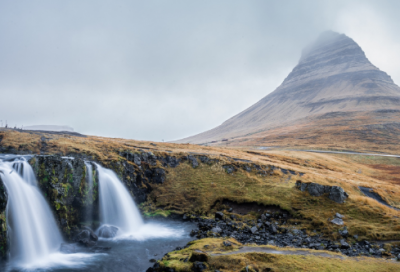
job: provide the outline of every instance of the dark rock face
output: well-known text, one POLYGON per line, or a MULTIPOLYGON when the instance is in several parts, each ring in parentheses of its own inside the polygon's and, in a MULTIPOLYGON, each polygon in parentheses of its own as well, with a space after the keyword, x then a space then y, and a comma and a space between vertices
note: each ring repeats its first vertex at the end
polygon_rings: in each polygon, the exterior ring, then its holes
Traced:
POLYGON ((6 208, 8 197, 6 189, 0 177, 0 260, 6 256, 6 252, 8 247, 7 237, 6 220, 6 208))
POLYGON ((106 238, 111 238, 115 237, 118 231, 118 228, 114 226, 104 225, 103 226, 102 225, 98 231, 99 237, 106 238))
POLYGON ((344 201, 348 198, 348 194, 341 187, 337 186, 332 186, 322 185, 315 183, 303 183, 303 182, 299 180, 297 181, 296 182, 296 188, 304 192, 304 191, 308 191, 311 196, 315 196, 317 197, 321 196, 325 194, 328 194, 328 198, 337 203, 344 203, 344 201))

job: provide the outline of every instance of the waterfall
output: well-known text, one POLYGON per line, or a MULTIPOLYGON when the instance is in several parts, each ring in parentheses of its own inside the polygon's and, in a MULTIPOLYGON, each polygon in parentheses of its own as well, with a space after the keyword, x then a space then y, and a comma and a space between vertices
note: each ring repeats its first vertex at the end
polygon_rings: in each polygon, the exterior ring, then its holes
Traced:
POLYGON ((32 169, 28 162, 23 158, 17 158, 14 162, 4 162, 0 159, 0 176, 6 188, 8 195, 8 201, 6 211, 9 237, 10 237, 10 256, 12 260, 22 264, 30 264, 44 259, 50 254, 58 250, 62 242, 62 238, 50 209, 44 198, 37 187, 37 183, 32 169))
POLYGON ((93 218, 93 178, 92 167, 91 163, 87 162, 85 162, 86 170, 86 179, 88 186, 88 191, 86 197, 86 213, 85 220, 89 222, 92 222, 93 218))
POLYGON ((133 233, 139 229, 143 225, 143 221, 137 207, 128 191, 112 170, 106 169, 97 164, 96 163, 99 180, 99 195, 100 209, 101 223, 107 225, 112 225, 119 228, 119 234, 123 233, 126 234, 133 233))
POLYGON ((12 164, 13 168, 17 171, 25 182, 31 185, 36 186, 37 184, 36 178, 35 176, 32 168, 24 157, 21 157, 12 162, 12 164))

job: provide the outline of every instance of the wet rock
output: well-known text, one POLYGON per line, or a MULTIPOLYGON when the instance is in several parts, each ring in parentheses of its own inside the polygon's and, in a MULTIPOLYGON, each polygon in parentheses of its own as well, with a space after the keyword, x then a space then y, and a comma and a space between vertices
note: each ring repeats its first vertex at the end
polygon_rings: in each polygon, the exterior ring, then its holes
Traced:
POLYGON ((90 235, 89 236, 90 240, 94 241, 98 241, 98 237, 91 228, 90 228, 86 226, 82 227, 83 230, 89 231, 90 235))
POLYGON ((209 258, 207 254, 207 253, 204 252, 199 250, 194 250, 196 251, 193 251, 191 256, 189 260, 191 262, 207 262, 209 258))
POLYGON ((150 259, 149 262, 154 263, 157 261, 154 259, 150 259))
POLYGON ((108 225, 104 225, 100 227, 98 231, 99 237, 106 238, 111 238, 115 237, 118 231, 118 228, 114 226, 108 225))
POLYGON ((76 246, 74 244, 70 244, 62 243, 60 247, 60 252, 66 254, 72 254, 77 252, 76 246))
POLYGON ((342 188, 338 186, 332 186, 330 190, 330 192, 328 198, 338 203, 344 203, 344 201, 348 198, 348 194, 342 188))
POLYGON ((207 269, 207 267, 205 263, 201 262, 194 262, 193 264, 192 271, 197 272, 201 272, 207 269))

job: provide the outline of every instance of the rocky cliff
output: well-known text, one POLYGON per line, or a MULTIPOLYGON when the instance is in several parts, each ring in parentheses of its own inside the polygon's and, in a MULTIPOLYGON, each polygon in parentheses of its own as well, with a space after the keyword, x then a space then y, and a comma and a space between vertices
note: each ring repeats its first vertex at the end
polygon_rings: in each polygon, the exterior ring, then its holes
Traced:
MULTIPOLYGON (((278 127, 283 128, 300 124, 312 124, 313 120, 327 119, 323 116, 331 113, 347 115, 352 112, 361 112, 372 113, 382 110, 400 110, 400 89, 385 72, 381 71, 369 61, 359 45, 346 35, 329 31, 324 33, 313 43, 303 50, 299 63, 276 90, 249 108, 226 121, 221 125, 209 131, 178 141, 192 143, 204 143, 220 140, 224 138, 257 137, 258 133, 267 131, 278 127)), ((331 125, 338 125, 341 121, 330 119, 331 125)))

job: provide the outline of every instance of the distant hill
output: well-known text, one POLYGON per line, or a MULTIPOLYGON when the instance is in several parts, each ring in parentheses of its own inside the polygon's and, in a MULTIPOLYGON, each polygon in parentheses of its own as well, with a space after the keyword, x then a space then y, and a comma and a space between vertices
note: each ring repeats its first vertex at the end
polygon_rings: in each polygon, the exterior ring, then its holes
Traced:
POLYGON ((25 125, 24 130, 32 130, 49 131, 54 131, 59 132, 61 131, 74 132, 74 129, 71 127, 67 126, 49 125, 35 125, 31 126, 26 126, 25 125))
MULTIPOLYGON (((383 128, 386 134, 392 134, 396 139, 388 139, 395 141, 400 134, 400 89, 387 74, 376 67, 369 61, 359 45, 344 34, 328 31, 321 34, 317 40, 303 50, 302 55, 298 64, 277 89, 246 110, 229 119, 219 126, 206 132, 177 141, 181 143, 193 143, 202 144, 229 139, 230 143, 237 145, 290 145, 331 144, 345 135, 343 141, 356 140, 363 141, 370 136, 369 131, 383 128), (363 128, 363 124, 376 126, 363 128), (332 133, 339 134, 331 140, 332 133), (307 140, 310 135, 312 139, 307 140)), ((375 139, 379 142, 379 132, 375 139)))

